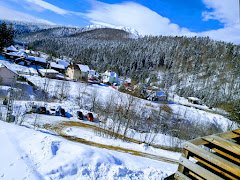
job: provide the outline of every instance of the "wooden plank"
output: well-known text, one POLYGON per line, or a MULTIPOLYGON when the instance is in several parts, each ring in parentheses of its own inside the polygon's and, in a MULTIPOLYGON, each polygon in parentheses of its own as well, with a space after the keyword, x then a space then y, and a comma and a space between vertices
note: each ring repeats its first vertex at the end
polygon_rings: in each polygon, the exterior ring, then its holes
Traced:
POLYGON ((203 180, 205 179, 196 174, 191 171, 189 172, 190 178, 191 176, 198 180, 203 180))
MULTIPOLYGON (((189 152, 185 149, 183 149, 182 152, 182 156, 186 158, 188 158, 189 152)), ((180 164, 179 163, 178 170, 179 172, 183 173, 184 171, 184 166, 183 166, 180 164)))
POLYGON ((186 142, 184 148, 186 149, 197 156, 202 158, 209 162, 210 162, 215 165, 219 167, 223 168, 227 171, 230 172, 235 175, 239 177, 240 177, 240 167, 218 156, 203 149, 199 147, 188 142, 186 142))
POLYGON ((229 159, 230 159, 235 162, 240 164, 240 159, 229 154, 216 148, 212 148, 212 150, 213 150, 217 153, 229 159))
POLYGON ((177 171, 174 176, 175 179, 178 180, 192 180, 190 178, 181 173, 182 172, 177 171))
POLYGON ((229 151, 240 156, 240 145, 237 144, 230 141, 224 139, 220 137, 214 135, 210 135, 212 136, 203 137, 203 139, 222 148, 227 150, 228 151, 229 151))
MULTIPOLYGON (((240 129, 238 129, 233 132, 231 131, 223 133, 216 134, 216 136, 218 136, 224 139, 233 139, 239 137, 240 137, 240 134, 239 136, 240 130, 240 129), (239 133, 233 133, 235 132, 239 132, 239 133)), ((202 138, 198 138, 194 139, 190 141, 188 141, 196 145, 201 145, 208 144, 208 141, 206 141, 202 138)))
POLYGON ((222 178, 216 175, 200 166, 183 157, 181 157, 180 160, 180 164, 181 164, 185 167, 187 168, 194 173, 206 179, 217 180, 222 180, 222 178))
POLYGON ((216 172, 221 174, 230 179, 234 180, 238 180, 239 179, 235 177, 226 172, 223 171, 207 162, 197 157, 192 157, 202 164, 208 167, 216 172))
POLYGON ((240 129, 236 129, 238 130, 234 130, 233 132, 240 135, 240 129))

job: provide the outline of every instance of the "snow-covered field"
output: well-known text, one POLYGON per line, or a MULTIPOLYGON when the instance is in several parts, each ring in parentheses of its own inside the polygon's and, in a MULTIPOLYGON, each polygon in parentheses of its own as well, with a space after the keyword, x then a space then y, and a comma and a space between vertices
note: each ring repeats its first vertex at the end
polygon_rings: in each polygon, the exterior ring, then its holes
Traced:
POLYGON ((41 132, 7 123, 0 121, 0 141, 1 147, 0 160, 0 178, 3 179, 54 179, 161 179, 175 172, 177 168, 176 164, 167 163, 127 154, 104 149, 97 148, 77 143, 71 142, 60 137, 55 136, 48 133, 41 132))

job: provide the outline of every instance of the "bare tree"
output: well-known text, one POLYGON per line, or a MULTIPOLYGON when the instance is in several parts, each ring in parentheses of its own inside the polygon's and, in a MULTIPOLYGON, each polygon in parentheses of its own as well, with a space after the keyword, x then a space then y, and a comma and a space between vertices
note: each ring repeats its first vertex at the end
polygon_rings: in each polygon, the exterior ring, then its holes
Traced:
POLYGON ((55 87, 55 96, 61 101, 65 99, 69 96, 70 87, 69 82, 65 81, 58 81, 60 82, 56 82, 55 87))
POLYGON ((77 103, 80 109, 82 109, 84 106, 84 99, 86 95, 87 86, 88 85, 84 83, 83 86, 78 86, 78 93, 76 99, 77 99, 77 103))

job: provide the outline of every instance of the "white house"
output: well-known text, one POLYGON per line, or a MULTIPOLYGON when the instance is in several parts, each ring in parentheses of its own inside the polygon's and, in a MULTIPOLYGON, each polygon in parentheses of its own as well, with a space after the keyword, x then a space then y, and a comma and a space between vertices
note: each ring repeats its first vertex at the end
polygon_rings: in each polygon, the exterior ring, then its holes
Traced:
POLYGON ((87 80, 88 78, 88 74, 90 70, 90 69, 87 65, 77 64, 71 64, 67 69, 66 75, 71 79, 74 80, 87 80))
POLYGON ((119 79, 117 73, 113 72, 114 71, 109 71, 107 70, 106 72, 102 74, 102 81, 103 83, 112 84, 116 83, 117 85, 119 83, 119 79))

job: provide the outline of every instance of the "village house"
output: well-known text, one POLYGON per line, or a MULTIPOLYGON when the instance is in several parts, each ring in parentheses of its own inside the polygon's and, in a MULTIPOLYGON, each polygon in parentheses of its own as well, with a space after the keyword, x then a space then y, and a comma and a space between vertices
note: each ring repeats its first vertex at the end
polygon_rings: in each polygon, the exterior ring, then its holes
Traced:
POLYGON ((10 86, 16 83, 18 75, 16 72, 10 69, 5 65, 4 64, 0 63, 0 84, 3 85, 10 86))
POLYGON ((57 71, 53 69, 38 69, 39 74, 43 77, 45 77, 53 79, 65 79, 64 76, 57 71))
POLYGON ((67 69, 70 64, 67 60, 63 59, 56 59, 56 63, 64 66, 65 70, 67 69))
POLYGON ((94 70, 90 70, 88 76, 88 81, 91 82, 96 83, 97 82, 98 84, 99 80, 99 73, 98 73, 94 70))
POLYGON ((68 68, 67 67, 66 75, 72 80, 83 80, 87 81, 88 79, 88 74, 90 70, 90 69, 87 65, 77 64, 70 64, 68 68))
POLYGON ((152 92, 154 93, 150 94, 148 98, 147 99, 151 101, 167 101, 167 96, 165 92, 160 90, 161 91, 152 92))
POLYGON ((12 45, 8 47, 7 46, 6 51, 7 53, 14 52, 18 52, 18 49, 14 46, 12 45))
POLYGON ((50 68, 55 70, 61 73, 65 73, 65 69, 64 65, 58 64, 55 62, 50 62, 50 68))
POLYGON ((118 84, 119 83, 119 79, 117 73, 116 73, 112 71, 108 71, 108 70, 102 74, 102 82, 108 84, 114 84, 114 83, 118 84))
POLYGON ((10 52, 9 52, 5 54, 6 58, 13 59, 13 60, 18 59, 23 59, 28 57, 27 53, 24 51, 23 50, 19 51, 15 52, 16 51, 12 52, 14 51, 10 52))
POLYGON ((25 60, 26 62, 31 64, 32 65, 40 66, 44 68, 48 68, 49 66, 49 64, 45 58, 32 56, 29 56, 25 58, 25 60))

